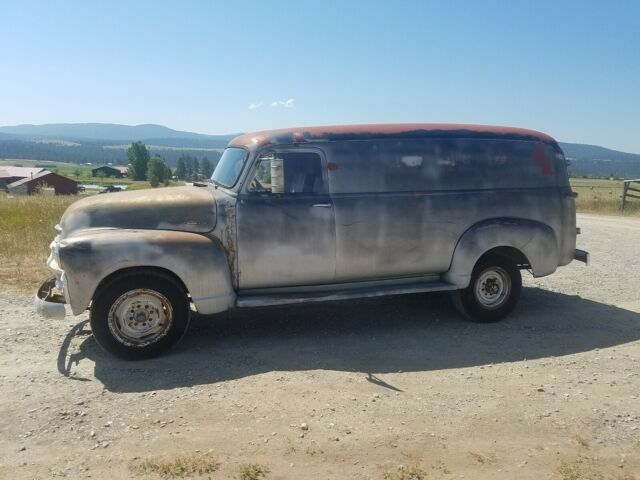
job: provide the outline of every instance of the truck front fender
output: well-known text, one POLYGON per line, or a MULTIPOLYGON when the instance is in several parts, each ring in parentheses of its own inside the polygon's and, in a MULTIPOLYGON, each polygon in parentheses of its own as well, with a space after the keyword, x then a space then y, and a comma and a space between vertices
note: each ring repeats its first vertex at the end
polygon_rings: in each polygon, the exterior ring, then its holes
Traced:
POLYGON ((483 221, 472 226, 461 236, 456 246, 448 272, 444 275, 444 279, 460 288, 465 288, 469 285, 474 266, 481 256, 490 250, 500 247, 510 247, 516 249, 525 256, 535 277, 545 276, 554 272, 558 265, 558 245, 555 233, 551 227, 542 223, 526 219, 512 218, 497 218, 483 221))
POLYGON ((88 229, 76 232, 71 238, 61 240, 59 249, 60 265, 64 271, 65 287, 72 311, 77 315, 86 310, 98 287, 105 278, 119 270, 141 267, 152 267, 164 269, 178 277, 188 291, 198 312, 205 314, 212 314, 226 310, 234 305, 236 295, 232 285, 228 261, 222 245, 217 241, 200 234, 175 231, 153 230, 88 229))

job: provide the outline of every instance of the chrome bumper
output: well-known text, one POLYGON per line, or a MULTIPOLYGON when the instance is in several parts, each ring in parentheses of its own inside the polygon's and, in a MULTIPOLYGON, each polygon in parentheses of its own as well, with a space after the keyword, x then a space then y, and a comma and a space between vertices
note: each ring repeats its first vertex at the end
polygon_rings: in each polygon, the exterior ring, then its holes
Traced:
POLYGON ((574 249, 573 259, 584 263, 588 266, 589 264, 589 253, 586 251, 578 249, 574 249))
POLYGON ((63 295, 53 292, 56 285, 56 277, 51 277, 41 285, 36 294, 34 299, 34 303, 36 311, 39 315, 45 318, 56 319, 64 319, 65 315, 65 309, 64 305, 66 302, 63 295))

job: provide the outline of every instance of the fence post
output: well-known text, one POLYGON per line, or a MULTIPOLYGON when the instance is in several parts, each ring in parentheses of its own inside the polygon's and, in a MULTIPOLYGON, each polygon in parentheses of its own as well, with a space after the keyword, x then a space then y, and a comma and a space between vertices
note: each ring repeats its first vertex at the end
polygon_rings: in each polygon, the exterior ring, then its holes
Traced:
POLYGON ((623 184, 623 190, 621 204, 621 211, 624 212, 625 207, 627 190, 629 185, 629 183, 628 181, 624 181, 623 184))
POLYGON ((623 212, 627 201, 627 197, 636 199, 640 199, 640 188, 637 187, 640 186, 640 179, 634 179, 628 180, 623 181, 623 190, 621 206, 621 209, 623 212), (637 186, 632 184, 638 184, 637 186), (632 193, 628 193, 631 191, 632 193))

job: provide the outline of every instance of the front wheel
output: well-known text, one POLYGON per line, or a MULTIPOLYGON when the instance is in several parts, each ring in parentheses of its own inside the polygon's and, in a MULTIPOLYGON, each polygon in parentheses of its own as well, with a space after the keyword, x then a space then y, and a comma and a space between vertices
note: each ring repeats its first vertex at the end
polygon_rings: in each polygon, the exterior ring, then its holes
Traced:
POLYGON ((501 320, 513 310, 519 298, 522 287, 522 281, 520 272, 515 263, 506 257, 495 255, 489 255, 479 260, 473 270, 471 281, 468 287, 453 293, 453 303, 460 312, 472 321, 483 323, 495 322, 501 320))
POLYGON ((177 343, 185 333, 189 323, 190 311, 188 299, 181 285, 169 275, 156 272, 128 272, 110 279, 100 287, 93 300, 90 313, 90 322, 94 338, 103 349, 119 357, 130 360, 135 360, 153 357, 165 351, 177 343))

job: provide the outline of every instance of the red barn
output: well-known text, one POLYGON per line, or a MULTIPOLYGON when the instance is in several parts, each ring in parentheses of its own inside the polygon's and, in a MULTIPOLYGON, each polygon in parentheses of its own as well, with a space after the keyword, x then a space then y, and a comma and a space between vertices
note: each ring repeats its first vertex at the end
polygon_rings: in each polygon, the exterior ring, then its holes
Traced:
POLYGON ((56 195, 78 194, 78 185, 76 181, 48 170, 45 170, 38 173, 14 182, 7 185, 8 192, 12 194, 26 194, 30 195, 37 192, 39 188, 46 187, 54 189, 56 195))

